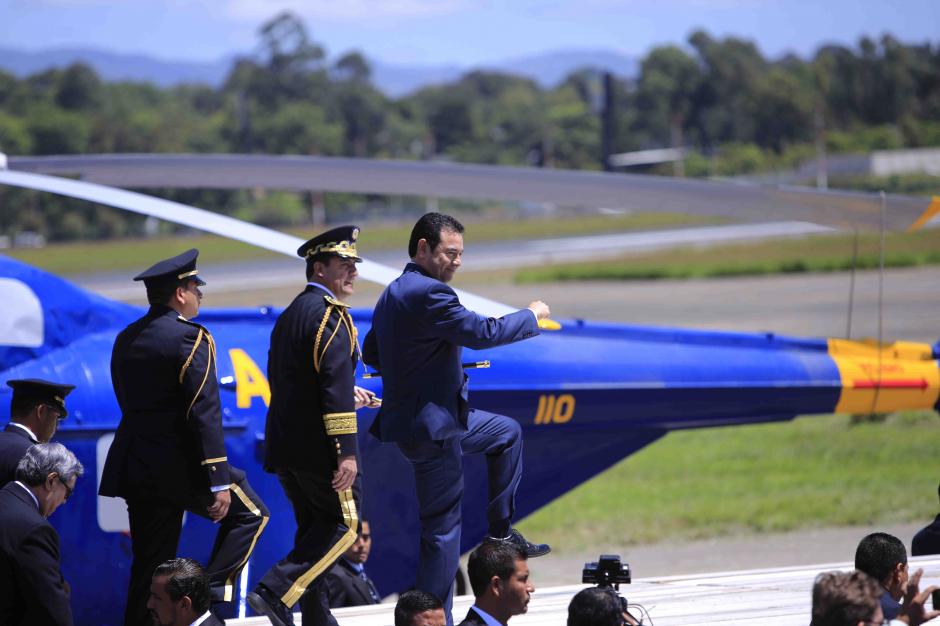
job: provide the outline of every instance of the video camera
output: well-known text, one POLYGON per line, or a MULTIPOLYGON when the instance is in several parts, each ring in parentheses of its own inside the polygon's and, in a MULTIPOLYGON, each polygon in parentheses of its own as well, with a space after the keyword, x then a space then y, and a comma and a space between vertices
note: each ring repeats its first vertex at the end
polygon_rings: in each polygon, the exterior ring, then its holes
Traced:
POLYGON ((619 584, 631 584, 631 574, 629 564, 622 564, 619 555, 601 555, 598 562, 590 562, 585 564, 582 575, 582 583, 594 584, 600 587, 612 587, 619 591, 619 584))
POLYGON ((624 624, 640 624, 641 622, 628 612, 628 602, 626 598, 619 594, 619 584, 631 584, 631 572, 629 564, 621 563, 620 555, 601 555, 598 561, 585 563, 582 575, 582 583, 593 584, 599 588, 605 589, 619 600, 624 619, 624 624))

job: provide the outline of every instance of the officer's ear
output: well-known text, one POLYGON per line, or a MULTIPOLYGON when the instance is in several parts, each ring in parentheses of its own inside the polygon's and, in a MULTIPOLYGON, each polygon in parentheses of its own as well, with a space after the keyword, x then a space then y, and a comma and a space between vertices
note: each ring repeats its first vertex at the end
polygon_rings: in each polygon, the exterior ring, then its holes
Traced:
POLYGON ((190 597, 184 595, 179 602, 179 607, 181 610, 192 611, 192 601, 190 597))

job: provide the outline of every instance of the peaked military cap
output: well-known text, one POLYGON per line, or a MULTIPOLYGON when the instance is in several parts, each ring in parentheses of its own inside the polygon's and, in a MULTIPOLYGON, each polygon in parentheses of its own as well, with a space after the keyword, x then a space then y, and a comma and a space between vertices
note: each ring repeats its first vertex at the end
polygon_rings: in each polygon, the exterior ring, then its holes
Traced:
POLYGON ((32 402, 36 404, 48 404, 58 409, 64 417, 68 414, 65 405, 65 398, 76 386, 71 385, 55 383, 39 379, 19 379, 17 380, 8 380, 6 384, 13 389, 13 401, 32 402))
POLYGON ((134 281, 143 281, 147 287, 165 282, 174 282, 188 278, 196 281, 198 285, 207 284, 198 275, 196 264, 199 253, 198 249, 193 248, 173 257, 160 261, 141 273, 134 277, 134 281))
POLYGON ((298 256, 308 259, 320 254, 333 254, 343 258, 350 258, 358 262, 362 261, 357 252, 356 243, 360 229, 353 225, 346 225, 329 230, 309 240, 299 247, 297 251, 298 256))

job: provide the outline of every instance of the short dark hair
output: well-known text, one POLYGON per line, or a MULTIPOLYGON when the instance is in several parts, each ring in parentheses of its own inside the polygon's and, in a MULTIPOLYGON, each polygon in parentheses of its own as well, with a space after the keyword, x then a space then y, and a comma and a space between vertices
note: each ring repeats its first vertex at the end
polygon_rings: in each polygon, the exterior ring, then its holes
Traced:
POLYGON ((857 548, 855 556, 855 567, 882 583, 888 578, 897 565, 907 563, 907 555, 905 546, 901 540, 889 534, 880 532, 870 534, 863 538, 857 548))
POLYGON ((451 216, 433 212, 424 215, 415 223, 409 241, 408 252, 410 258, 414 258, 417 253, 418 242, 421 238, 426 240, 431 250, 435 249, 440 242, 442 231, 449 231, 461 234, 464 232, 464 226, 457 220, 451 216))
POLYGON ((209 578, 202 566, 194 560, 189 558, 176 558, 164 562, 155 569, 153 577, 162 576, 167 577, 166 590, 171 599, 176 602, 188 596, 191 601, 194 614, 198 616, 204 614, 210 607, 211 598, 210 593, 209 578))
POLYGON ((498 541, 486 540, 470 554, 468 564, 468 575, 474 595, 478 598, 483 596, 493 576, 497 576, 502 580, 508 579, 515 571, 517 560, 527 560, 527 553, 517 545, 506 541, 498 541))
POLYGON ((863 572, 857 570, 852 572, 825 572, 818 575, 814 583, 812 594, 812 617, 811 626, 855 626, 858 622, 870 620, 877 610, 882 592, 881 586, 871 577, 863 572))
POLYGON ((188 277, 187 278, 175 280, 168 280, 157 281, 146 285, 147 300, 150 305, 165 305, 175 293, 177 289, 181 287, 185 289, 192 278, 188 277))
POLYGON ((10 410, 10 415, 13 422, 27 417, 28 415, 34 408, 43 403, 43 401, 34 397, 20 398, 15 396, 11 401, 10 410))
POLYGON ((343 258, 338 255, 333 253, 319 253, 310 257, 306 261, 306 277, 308 281, 312 281, 314 274, 314 264, 318 262, 328 266, 333 258, 338 259, 343 258))
POLYGON ((623 625, 622 606, 619 598, 613 590, 608 588, 592 587, 583 590, 574 596, 569 604, 568 611, 567 626, 619 626, 623 625))
POLYGON ((419 590, 411 590, 403 593, 399 598, 394 611, 394 626, 411 626, 413 617, 423 612, 444 608, 441 600, 432 594, 419 590))

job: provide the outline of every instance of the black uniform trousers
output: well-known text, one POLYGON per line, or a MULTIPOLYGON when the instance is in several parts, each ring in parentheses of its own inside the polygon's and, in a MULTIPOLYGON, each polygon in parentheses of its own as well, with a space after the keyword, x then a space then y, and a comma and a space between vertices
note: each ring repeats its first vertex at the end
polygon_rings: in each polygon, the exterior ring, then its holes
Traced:
MULTIPOLYGON (((159 564, 176 557, 184 511, 209 519, 206 509, 213 501, 215 494, 205 493, 182 493, 171 500, 161 495, 143 493, 126 499, 132 540, 133 561, 125 615, 125 626, 148 626, 152 623, 146 608, 153 572, 159 564)), ((233 483, 229 486, 231 502, 227 515, 220 521, 216 537, 206 568, 210 581, 212 603, 232 601, 236 578, 243 568, 270 516, 266 507, 250 486, 243 471, 230 466, 230 473, 233 483)))
POLYGON ((361 498, 361 476, 357 476, 351 489, 339 493, 331 487, 331 477, 322 473, 277 469, 276 474, 293 508, 297 525, 293 549, 285 558, 270 569, 260 582, 289 608, 299 601, 301 605, 303 626, 336 626, 337 622, 330 612, 325 582, 326 574, 334 564, 356 540, 359 529, 359 514, 361 498))

